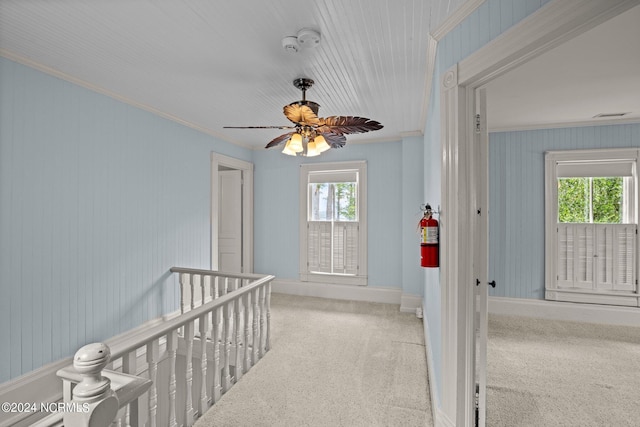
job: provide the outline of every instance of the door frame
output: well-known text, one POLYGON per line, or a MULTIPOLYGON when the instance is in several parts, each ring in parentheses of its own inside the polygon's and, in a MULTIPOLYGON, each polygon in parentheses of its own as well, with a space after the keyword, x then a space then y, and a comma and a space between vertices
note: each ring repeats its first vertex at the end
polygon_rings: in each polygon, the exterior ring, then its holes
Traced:
POLYGON ((219 248, 218 244, 219 228, 218 222, 220 206, 219 203, 219 186, 218 171, 220 166, 226 167, 242 171, 242 222, 243 230, 242 253, 242 273, 253 273, 253 217, 254 213, 253 204, 253 179, 254 167, 253 163, 216 153, 212 151, 211 156, 211 214, 210 218, 211 230, 211 270, 218 270, 218 256, 219 248))
POLYGON ((488 172, 474 171, 473 159, 474 149, 476 90, 495 78, 621 13, 640 4, 640 0, 553 0, 474 53, 445 72, 441 82, 441 134, 442 156, 441 183, 442 205, 441 276, 442 298, 442 396, 441 407, 443 425, 462 426, 473 426, 475 422, 475 336, 474 301, 475 284, 473 260, 474 245, 467 242, 477 240, 477 231, 473 227, 478 206, 477 196, 482 189, 488 197, 489 188, 479 188, 488 184, 473 179, 475 174, 488 172))

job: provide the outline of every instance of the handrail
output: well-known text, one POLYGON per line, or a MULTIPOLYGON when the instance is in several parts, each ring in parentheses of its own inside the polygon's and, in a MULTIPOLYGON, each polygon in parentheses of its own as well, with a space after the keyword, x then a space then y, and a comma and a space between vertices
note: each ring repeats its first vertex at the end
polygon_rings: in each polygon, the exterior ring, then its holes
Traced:
MULTIPOLYGON (((222 306, 227 302, 247 293, 265 283, 273 280, 276 276, 270 275, 263 276, 258 274, 261 279, 239 289, 233 293, 227 294, 206 303, 176 318, 172 319, 150 328, 150 330, 136 336, 136 343, 129 343, 117 344, 111 347, 112 360, 115 360, 140 347, 140 343, 150 341, 164 336, 171 331, 179 328, 209 312, 215 307, 222 306)), ((202 273, 193 273, 197 275, 202 273)))
MULTIPOLYGON (((173 267, 169 271, 180 274, 181 289, 185 277, 191 288, 191 309, 185 313, 182 309, 180 315, 136 333, 110 347, 102 343, 89 344, 79 350, 74 358, 74 366, 58 370, 58 376, 63 379, 63 395, 65 404, 74 404, 92 401, 90 412, 64 414, 64 424, 70 427, 83 427, 91 424, 94 414, 109 423, 118 416, 118 422, 137 427, 140 420, 138 396, 143 393, 148 392, 148 399, 145 403, 150 425, 156 425, 160 400, 158 382, 168 382, 169 426, 185 425, 189 427, 236 382, 270 350, 270 304, 271 282, 276 276, 214 271, 173 267), (202 303, 196 307, 193 300, 194 280, 198 275, 202 294, 202 303), (137 367, 140 349, 144 349, 147 374, 144 379, 137 377, 142 371, 137 367), (210 276, 210 300, 205 302, 205 279, 210 276), (177 369, 178 352, 184 355, 185 365, 177 369), (183 384, 184 399, 177 397, 179 379, 183 384), (164 359, 169 372, 160 370, 160 364, 164 359), (201 379, 197 387, 194 378, 194 370, 201 379), (110 361, 114 371, 104 370, 110 361), (125 389, 117 385, 126 383, 125 389), (100 364, 93 363, 95 358, 100 364)), ((47 422, 59 423, 59 417, 47 417, 47 422)))
POLYGON ((244 279, 260 279, 266 276, 260 274, 244 273, 233 273, 221 271, 213 270, 208 270, 196 269, 177 267, 173 267, 169 270, 174 273, 179 273, 194 274, 215 277, 237 278, 244 279))

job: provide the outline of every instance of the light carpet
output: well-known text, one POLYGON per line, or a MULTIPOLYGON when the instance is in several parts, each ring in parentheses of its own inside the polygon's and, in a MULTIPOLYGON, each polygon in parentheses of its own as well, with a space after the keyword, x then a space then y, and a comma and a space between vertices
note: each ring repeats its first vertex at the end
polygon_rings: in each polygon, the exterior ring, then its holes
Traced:
POLYGON ((414 314, 400 313, 397 305, 335 300, 278 294, 273 294, 271 299, 272 349, 195 424, 199 427, 214 426, 431 426, 432 422, 422 322, 414 314))
POLYGON ((640 426, 640 328, 491 315, 489 320, 487 410, 487 426, 582 426, 640 426))

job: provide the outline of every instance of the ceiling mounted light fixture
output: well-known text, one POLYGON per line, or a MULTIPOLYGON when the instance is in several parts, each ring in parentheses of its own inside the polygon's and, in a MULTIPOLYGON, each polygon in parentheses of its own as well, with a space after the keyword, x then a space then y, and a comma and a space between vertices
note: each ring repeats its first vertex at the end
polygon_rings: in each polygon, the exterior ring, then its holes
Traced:
POLYGON ((228 126, 224 128, 247 129, 290 129, 294 131, 278 136, 268 143, 265 148, 271 148, 285 143, 282 153, 293 156, 304 156, 311 157, 316 156, 330 149, 343 147, 346 143, 346 134, 363 133, 382 129, 383 125, 376 121, 361 117, 351 116, 332 116, 324 118, 318 117, 319 104, 306 100, 306 91, 314 84, 313 80, 306 78, 299 78, 293 81, 294 86, 302 91, 302 100, 291 103, 283 108, 284 115, 296 126, 259 126, 237 127, 228 126))

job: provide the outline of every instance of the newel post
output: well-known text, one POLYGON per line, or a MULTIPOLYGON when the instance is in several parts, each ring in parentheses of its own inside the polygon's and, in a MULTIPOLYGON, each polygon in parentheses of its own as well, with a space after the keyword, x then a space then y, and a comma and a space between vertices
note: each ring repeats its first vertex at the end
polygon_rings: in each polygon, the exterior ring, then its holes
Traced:
POLYGON ((109 426, 114 420, 118 411, 119 403, 115 394, 111 389, 111 381, 100 374, 109 362, 111 356, 109 347, 102 343, 92 343, 81 348, 75 353, 73 364, 76 371, 82 376, 82 380, 73 389, 71 403, 73 407, 64 414, 64 425, 70 427, 82 427, 86 426, 95 427, 109 426))

